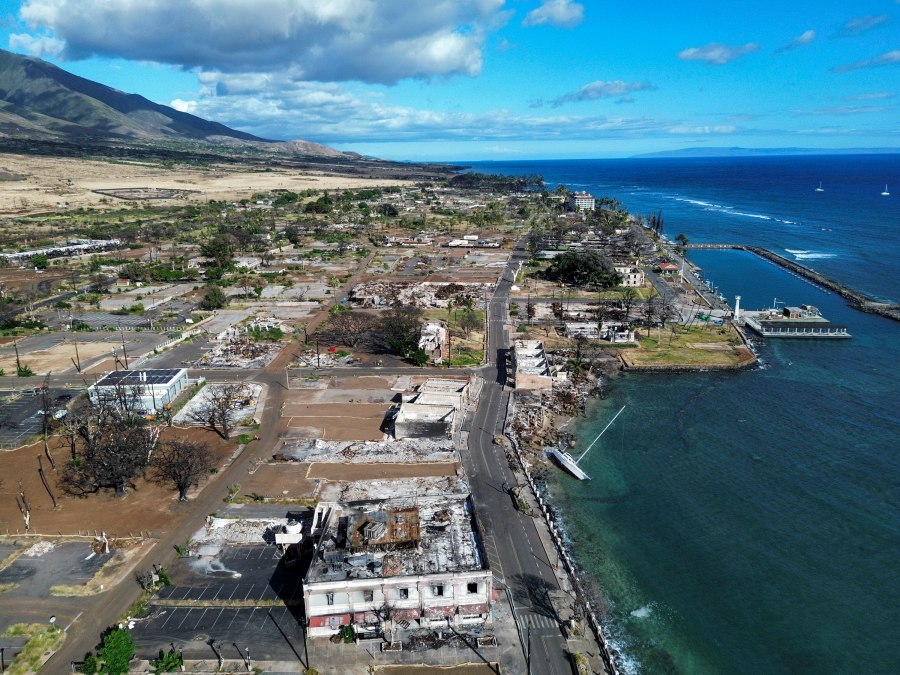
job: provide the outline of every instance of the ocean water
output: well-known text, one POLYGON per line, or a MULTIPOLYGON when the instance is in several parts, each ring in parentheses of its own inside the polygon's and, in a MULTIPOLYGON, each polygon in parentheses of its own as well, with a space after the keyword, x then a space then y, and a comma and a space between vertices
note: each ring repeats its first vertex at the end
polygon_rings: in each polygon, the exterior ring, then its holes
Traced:
MULTIPOLYGON (((573 549, 585 573, 597 578, 609 597, 609 620, 625 673, 900 673, 897 639, 900 622, 900 384, 900 324, 850 309, 840 298, 747 252, 694 250, 689 256, 730 300, 739 293, 744 308, 769 307, 775 297, 788 304, 814 303, 833 322, 849 325, 852 341, 759 341, 763 366, 742 372, 668 375, 624 374, 613 381, 607 401, 596 401, 576 427, 582 445, 588 443, 622 404, 628 408, 584 461, 594 480, 582 483, 557 474, 553 487, 573 549)), ((668 236, 684 232, 692 242, 750 243, 770 248, 866 293, 900 302, 900 156, 863 156, 525 162, 513 164, 478 163, 476 170, 504 173, 541 173, 552 188, 558 183, 619 199, 631 213, 645 214, 662 209, 668 236), (896 184, 895 196, 881 197, 885 183, 896 184), (821 179, 825 192, 813 191, 821 179)))

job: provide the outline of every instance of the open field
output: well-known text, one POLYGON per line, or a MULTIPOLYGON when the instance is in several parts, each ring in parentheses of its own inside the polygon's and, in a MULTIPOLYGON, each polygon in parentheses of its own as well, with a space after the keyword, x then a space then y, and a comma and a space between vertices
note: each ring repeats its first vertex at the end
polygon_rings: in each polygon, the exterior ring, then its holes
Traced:
POLYGON ((640 337, 640 348, 622 350, 621 355, 627 366, 646 367, 723 367, 736 366, 753 361, 754 357, 748 348, 744 346, 734 329, 729 326, 727 329, 696 327, 677 329, 677 334, 668 330, 660 332, 651 330, 651 335, 640 337))
POLYGON ((106 204, 113 208, 120 208, 128 202, 92 192, 98 190, 137 188, 191 190, 182 198, 153 200, 154 205, 215 200, 234 200, 249 197, 254 193, 282 189, 297 191, 308 189, 338 189, 371 187, 375 185, 402 185, 403 181, 322 175, 315 172, 303 172, 276 169, 269 171, 237 171, 232 167, 212 167, 208 170, 179 167, 172 169, 150 164, 2 154, 0 158, 0 170, 25 177, 25 179, 5 183, 0 196, 0 213, 19 214, 58 208, 57 204, 64 203, 70 208, 101 207, 106 204))
MULTIPOLYGON (((126 497, 120 498, 106 492, 83 498, 65 496, 56 486, 56 473, 51 469, 46 457, 42 461, 60 508, 54 509, 50 498, 39 477, 37 456, 42 454, 42 446, 38 443, 14 450, 1 452, 3 484, 0 488, 0 534, 24 530, 22 517, 16 506, 15 497, 18 491, 17 481, 21 480, 31 507, 31 532, 50 534, 72 534, 81 531, 104 531, 124 536, 133 531, 167 531, 188 507, 177 501, 177 492, 168 485, 159 485, 139 477, 136 481, 137 488, 129 491, 126 497)), ((235 440, 224 441, 211 432, 197 428, 185 429, 162 429, 161 441, 172 435, 208 443, 214 455, 214 465, 220 467, 236 450, 235 440)), ((51 450, 58 467, 68 459, 68 448, 62 446, 61 439, 54 437, 51 441, 51 450)))
POLYGON ((381 427, 389 404, 346 403, 336 404, 301 404, 295 403, 285 405, 283 416, 288 418, 287 423, 289 429, 305 429, 310 437, 331 440, 379 440, 384 436, 381 427))

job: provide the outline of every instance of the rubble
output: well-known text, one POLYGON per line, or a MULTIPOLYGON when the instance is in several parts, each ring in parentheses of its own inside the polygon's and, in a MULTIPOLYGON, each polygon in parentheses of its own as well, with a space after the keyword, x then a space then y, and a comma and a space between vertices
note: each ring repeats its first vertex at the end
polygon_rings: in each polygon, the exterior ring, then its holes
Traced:
POLYGON ((457 461, 456 453, 451 439, 420 439, 373 441, 328 441, 317 439, 314 440, 285 441, 279 452, 288 461, 309 462, 356 463, 404 463, 457 461))

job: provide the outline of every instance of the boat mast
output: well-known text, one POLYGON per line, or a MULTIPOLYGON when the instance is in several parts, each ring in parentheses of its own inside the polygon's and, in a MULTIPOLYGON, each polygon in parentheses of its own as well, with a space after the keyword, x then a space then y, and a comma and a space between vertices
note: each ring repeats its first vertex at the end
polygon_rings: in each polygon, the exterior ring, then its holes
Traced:
POLYGON ((575 461, 576 465, 582 460, 603 434, 613 423, 616 419, 624 410, 626 406, 623 405, 622 407, 598 435, 594 440, 582 454, 575 461))

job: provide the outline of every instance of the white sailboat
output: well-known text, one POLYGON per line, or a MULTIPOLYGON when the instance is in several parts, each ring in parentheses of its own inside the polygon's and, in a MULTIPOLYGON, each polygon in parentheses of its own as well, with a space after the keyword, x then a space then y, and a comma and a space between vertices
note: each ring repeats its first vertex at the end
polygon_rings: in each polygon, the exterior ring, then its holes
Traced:
POLYGON ((820 180, 819 186, 814 190, 817 192, 824 192, 824 189, 822 185, 822 183, 820 180))
POLYGON ((884 191, 880 194, 883 196, 890 196, 890 194, 888 190, 888 186, 886 183, 884 191))
POLYGON ((615 420, 624 410, 624 405, 597 436, 584 452, 576 459, 569 453, 556 447, 545 447, 545 453, 558 462, 563 469, 579 480, 590 480, 591 478, 579 465, 580 462, 592 448, 607 429, 612 425, 615 420))

